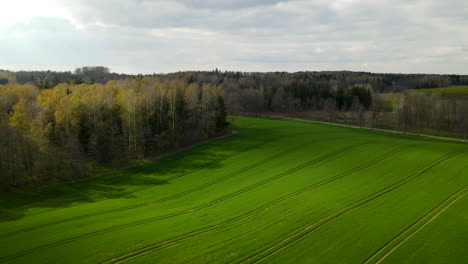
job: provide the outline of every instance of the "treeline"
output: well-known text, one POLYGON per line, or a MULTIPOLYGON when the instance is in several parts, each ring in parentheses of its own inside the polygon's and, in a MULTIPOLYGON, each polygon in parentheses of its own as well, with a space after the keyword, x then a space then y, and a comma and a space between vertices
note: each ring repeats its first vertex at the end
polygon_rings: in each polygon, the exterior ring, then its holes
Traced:
MULTIPOLYGON (((222 86, 227 95, 227 103, 234 114, 238 111, 253 112, 272 111, 277 112, 318 110, 322 111, 326 108, 334 107, 331 102, 336 101, 336 108, 340 111, 347 111, 354 107, 363 107, 368 111, 372 103, 373 94, 401 92, 410 89, 446 87, 456 85, 468 85, 468 75, 408 74, 387 74, 343 71, 303 72, 290 73, 284 72, 253 73, 245 72, 224 72, 217 70, 211 71, 189 72, 180 72, 163 75, 153 75, 165 80, 179 80, 188 84, 195 83, 200 86, 206 84, 222 86), (358 99, 360 106, 355 106, 358 99)), ((112 73, 107 67, 96 66, 77 68, 74 73, 49 71, 45 72, 0 72, 0 77, 6 78, 12 82, 23 84, 29 83, 41 89, 51 88, 63 82, 71 84, 91 83, 105 83, 110 80, 121 79, 130 79, 137 76, 112 73)))
MULTIPOLYGON (((342 82, 327 73, 321 72, 289 73, 282 72, 274 73, 254 73, 224 72, 215 71, 211 72, 182 72, 161 76, 168 80, 178 79, 191 83, 205 84, 208 83, 222 85, 226 95, 226 103, 231 113, 235 114, 239 112, 288 112, 312 110, 323 110, 326 106, 326 102, 331 100, 336 101, 339 109, 346 110, 352 107, 356 97, 364 107, 369 108, 372 101, 372 87, 369 83, 361 82, 357 79, 352 82, 348 80, 342 82)), ((348 72, 344 72, 346 77, 348 72)))
POLYGON ((340 110, 334 100, 327 100, 323 110, 299 112, 284 112, 278 113, 310 119, 338 123, 344 123, 364 127, 389 129, 415 133, 462 138, 468 140, 468 98, 462 96, 457 98, 453 97, 449 98, 434 94, 429 95, 422 93, 401 93, 392 95, 384 95, 374 94, 372 103, 368 109, 361 105, 356 98, 351 107, 346 110, 340 110))
POLYGON ((40 89, 47 89, 52 88, 61 83, 78 84, 86 83, 88 84, 99 83, 104 84, 111 80, 122 80, 134 78, 136 75, 121 74, 110 72, 109 68, 102 66, 84 66, 86 67, 77 68, 74 72, 66 71, 62 72, 58 71, 18 71, 14 72, 10 71, 0 70, 0 85, 9 83, 28 84, 32 84, 40 89))
MULTIPOLYGON (((459 85, 468 85, 468 75, 412 74, 389 74, 362 72, 340 71, 324 71, 318 72, 312 71, 291 73, 285 72, 270 72, 266 73, 222 71, 216 70, 212 71, 182 72, 156 76, 172 79, 183 79, 188 82, 209 83, 224 83, 228 86, 235 86, 241 89, 262 89, 275 90, 280 87, 284 88, 286 92, 292 92, 294 97, 310 97, 317 93, 326 94, 328 89, 339 88, 346 88, 357 85, 370 86, 375 93, 401 92, 407 89, 438 88, 459 85)), ((50 88, 59 83, 72 81, 90 83, 105 83, 110 80, 129 79, 136 76, 129 74, 119 74, 110 72, 109 68, 100 66, 78 68, 73 72, 41 71, 20 71, 16 72, 0 70, 0 78, 2 82, 8 81, 22 84, 31 83, 42 88, 50 88)))
POLYGON ((418 93, 402 93, 409 89, 415 89, 445 87, 468 84, 468 75, 404 74, 377 74, 361 72, 346 72, 250 73, 212 71, 214 72, 183 72, 166 75, 162 77, 169 80, 178 79, 191 83, 205 84, 210 83, 222 85, 225 93, 226 104, 231 114, 235 114, 243 112, 254 113, 271 112, 281 114, 287 114, 308 113, 312 118, 361 126, 376 127, 437 135, 466 137, 466 121, 468 100, 462 97, 449 99, 434 95, 430 96, 418 93), (394 93, 395 98, 391 98, 394 93))
POLYGON ((436 94, 428 95, 420 93, 404 93, 401 105, 396 113, 397 113, 398 123, 402 131, 418 131, 422 133, 427 133, 428 131, 435 131, 437 135, 440 135, 442 131, 455 133, 466 140, 468 135, 468 98, 461 97, 457 98, 446 98, 436 94))
POLYGON ((449 99, 434 95, 429 96, 418 93, 403 93, 409 89, 415 89, 445 87, 468 84, 468 75, 406 74, 378 74, 362 72, 307 72, 287 73, 283 72, 261 73, 221 72, 216 70, 211 72, 182 72, 165 75, 161 77, 169 80, 176 79, 192 83, 204 84, 211 83, 222 85, 225 93, 226 104, 231 114, 237 114, 242 112, 253 113, 260 113, 271 112, 281 114, 288 114, 307 113, 309 118, 372 127, 376 127, 439 135, 466 137, 466 108, 468 104, 467 98, 461 97, 449 99))
MULTIPOLYGON (((336 101, 338 109, 345 111, 350 109, 355 97, 358 97, 360 104, 367 109, 371 106, 372 94, 401 92, 410 89, 446 87, 456 85, 468 85, 468 75, 409 74, 384 74, 361 72, 338 71, 322 72, 300 72, 294 73, 280 72, 258 73, 232 72, 223 72, 216 70, 211 72, 182 72, 165 75, 161 78, 170 79, 180 79, 190 83, 194 82, 200 84, 211 83, 222 85, 227 94, 226 99, 235 102, 239 102, 242 111, 250 112, 271 111, 281 112, 286 110, 291 111, 322 110, 326 107, 326 102, 332 100, 336 101)), ((231 104, 232 109, 237 107, 231 104)))
MULTIPOLYGON (((230 86, 236 86, 241 89, 259 89, 264 88, 269 89, 281 87, 288 87, 293 90, 304 93, 304 96, 312 92, 314 93, 323 92, 334 87, 343 88, 347 88, 356 85, 370 86, 377 93, 400 92, 409 89, 436 88, 460 85, 468 85, 468 75, 457 75, 453 74, 449 75, 433 74, 405 74, 358 72, 344 71, 311 71, 290 73, 286 72, 269 72, 265 73, 245 72, 223 72, 217 70, 209 72, 181 72, 164 75, 167 78, 174 78, 178 79, 183 78, 188 81, 205 83, 208 82, 215 82, 224 83, 230 86)), ((295 97, 302 97, 298 94, 294 94, 295 97)))
POLYGON ((89 167, 93 165, 144 157, 149 157, 223 132, 227 126, 222 87, 212 84, 199 85, 195 83, 188 84, 180 80, 164 80, 154 77, 137 77, 129 80, 110 81, 105 84, 74 84, 62 83, 51 89, 39 89, 32 85, 9 84, 0 87, 0 165, 0 182, 2 190, 54 181, 58 179, 70 179, 86 176, 89 167))

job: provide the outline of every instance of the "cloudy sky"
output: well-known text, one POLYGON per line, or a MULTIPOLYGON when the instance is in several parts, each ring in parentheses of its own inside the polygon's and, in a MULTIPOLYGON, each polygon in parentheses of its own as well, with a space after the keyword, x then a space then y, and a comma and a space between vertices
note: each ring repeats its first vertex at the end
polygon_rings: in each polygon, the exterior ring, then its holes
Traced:
POLYGON ((77 67, 88 65, 101 65, 110 67, 112 71, 131 73, 169 72, 183 70, 211 70, 217 68, 224 70, 259 71, 350 70, 379 72, 432 73, 449 73, 468 74, 468 0, 312 0, 308 1, 252 0, 43 0, 0 0, 2 12, 0 19, 0 68, 15 70, 72 70, 77 67))

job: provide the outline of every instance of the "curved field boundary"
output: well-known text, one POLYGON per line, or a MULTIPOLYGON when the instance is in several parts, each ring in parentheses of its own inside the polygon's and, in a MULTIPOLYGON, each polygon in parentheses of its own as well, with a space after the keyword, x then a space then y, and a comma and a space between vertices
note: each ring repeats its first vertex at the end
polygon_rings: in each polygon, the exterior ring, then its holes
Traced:
MULTIPOLYGON (((167 181, 173 180, 196 172, 214 165, 222 161, 245 152, 249 151, 253 149, 258 148, 271 142, 281 139, 283 137, 278 137, 276 138, 272 138, 264 141, 258 144, 253 145, 234 153, 227 155, 221 157, 212 161, 202 165, 190 171, 177 175, 176 175, 164 180, 167 181)), ((51 212, 62 209, 64 208, 50 208, 52 209, 40 210, 42 211, 26 214, 24 216, 31 216, 38 215, 51 212)), ((144 186, 129 191, 126 195, 132 194, 155 186, 144 186)), ((117 180, 111 183, 117 183, 125 179, 124 175, 117 177, 117 180)), ((112 198, 103 198, 97 199, 92 201, 91 203, 107 200, 112 198)), ((90 203, 85 203, 67 206, 66 208, 81 206, 90 203)), ((147 169, 143 169, 139 172, 146 172, 150 170, 149 168, 147 169)), ((10 218, 6 217, 1 219, 0 217, 1 221, 5 221, 10 218)))
POLYGON ((245 167, 217 179, 193 188, 189 189, 185 191, 168 196, 155 201, 140 203, 122 207, 91 213, 68 218, 55 221, 35 226, 14 231, 6 234, 0 235, 0 238, 11 236, 21 233, 36 230, 42 228, 49 227, 55 225, 64 223, 83 219, 95 216, 105 215, 106 214, 124 211, 139 208, 156 204, 178 198, 213 185, 250 170, 260 166, 281 157, 308 146, 305 144, 296 146, 287 150, 266 158, 258 162, 245 167))
POLYGON ((412 225, 407 228, 387 243, 364 262, 365 264, 372 263, 379 264, 389 255, 405 242, 434 220, 447 209, 457 201, 463 197, 468 191, 467 185, 465 187, 451 195, 451 196, 439 204, 434 208, 422 217, 416 222, 412 225))
POLYGON ((103 263, 122 263, 149 253, 155 250, 166 247, 187 239, 203 235, 209 232, 219 230, 230 224, 232 224, 246 220, 272 208, 284 202, 311 190, 359 171, 369 167, 389 157, 410 147, 410 144, 391 151, 373 160, 347 171, 332 177, 308 186, 304 188, 284 196, 276 200, 270 202, 260 207, 241 215, 218 224, 207 227, 194 231, 163 241, 158 242, 133 251, 110 260, 103 263))
POLYGON ((320 219, 313 223, 302 228, 280 241, 248 258, 241 261, 240 263, 247 263, 245 262, 256 263, 262 261, 284 249, 294 243, 304 238, 309 234, 317 230, 324 225, 343 215, 348 213, 359 207, 388 193, 412 181, 422 175, 426 174, 436 166, 454 156, 467 150, 459 150, 448 154, 432 162, 424 168, 399 181, 363 198, 344 207, 320 219))
POLYGON ((38 251, 69 243, 80 239, 94 236, 122 229, 140 225, 174 217, 194 212, 211 206, 217 204, 253 189, 283 177, 307 167, 340 154, 346 151, 363 145, 370 142, 365 142, 363 143, 355 144, 339 149, 335 151, 302 164, 296 167, 254 184, 241 189, 237 191, 214 200, 208 203, 189 209, 161 216, 153 217, 121 225, 87 233, 55 242, 36 247, 0 258, 0 263, 1 263, 27 255, 38 251))

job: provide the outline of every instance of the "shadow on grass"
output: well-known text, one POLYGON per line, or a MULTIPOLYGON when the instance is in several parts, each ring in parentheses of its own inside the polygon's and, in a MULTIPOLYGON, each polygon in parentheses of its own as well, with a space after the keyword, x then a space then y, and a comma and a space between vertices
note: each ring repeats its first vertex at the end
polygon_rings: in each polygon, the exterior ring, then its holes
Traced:
POLYGON ((171 183, 171 181, 202 169, 209 170, 215 170, 223 167, 221 161, 246 151, 260 147, 272 140, 264 137, 267 133, 263 129, 244 128, 245 136, 237 135, 217 140, 192 148, 184 150, 156 161, 123 170, 112 174, 89 178, 69 183, 50 186, 3 195, 0 199, 0 222, 19 220, 27 216, 40 214, 64 208, 111 199, 124 199, 137 198, 138 192, 147 189, 171 183))

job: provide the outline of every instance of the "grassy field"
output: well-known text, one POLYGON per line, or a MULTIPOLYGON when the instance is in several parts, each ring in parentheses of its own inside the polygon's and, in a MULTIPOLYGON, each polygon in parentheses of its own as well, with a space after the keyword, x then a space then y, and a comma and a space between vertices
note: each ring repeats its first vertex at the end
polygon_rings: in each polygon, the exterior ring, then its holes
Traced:
POLYGON ((0 201, 0 263, 341 263, 467 263, 468 229, 466 225, 468 206, 468 146, 461 144, 297 121, 245 118, 237 118, 235 122, 237 134, 186 150, 153 162, 109 175, 73 183, 3 196, 0 201))
POLYGON ((437 94, 446 97, 447 97, 468 96, 468 86, 455 86, 451 87, 442 88, 422 89, 411 89, 406 91, 406 92, 411 93, 424 93, 428 95, 433 94, 437 94))

